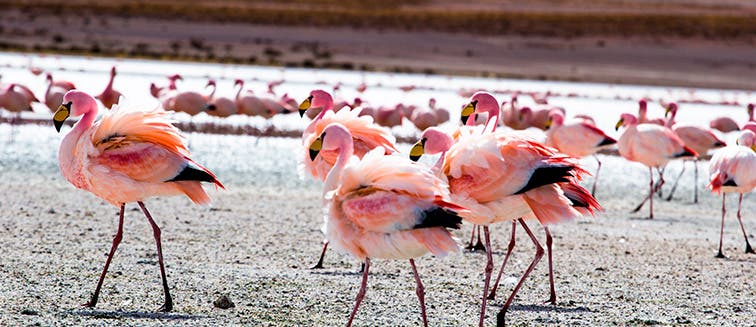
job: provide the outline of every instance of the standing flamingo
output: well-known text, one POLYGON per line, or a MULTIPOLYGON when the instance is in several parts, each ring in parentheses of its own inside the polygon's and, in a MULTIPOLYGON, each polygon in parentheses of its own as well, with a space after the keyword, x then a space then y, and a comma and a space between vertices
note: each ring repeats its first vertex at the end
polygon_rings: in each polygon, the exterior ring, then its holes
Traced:
POLYGON ((108 83, 102 93, 95 97, 103 104, 105 108, 110 109, 115 104, 117 104, 121 96, 121 92, 113 88, 113 84, 116 73, 116 67, 112 66, 110 73, 110 78, 108 83))
POLYGON ((10 83, 1 90, 0 91, 0 107, 12 113, 15 113, 15 117, 8 119, 11 127, 9 142, 13 142, 13 138, 15 133, 14 129, 16 124, 21 120, 21 113, 25 111, 33 111, 32 106, 32 102, 39 101, 34 97, 33 93, 29 94, 30 91, 24 86, 14 83, 10 83))
MULTIPOLYGON (((492 250, 490 244, 489 225, 497 222, 513 221, 512 236, 503 268, 514 245, 515 223, 519 222, 537 249, 535 256, 497 316, 497 324, 503 324, 506 312, 523 283, 544 254, 543 248, 525 223, 525 219, 536 218, 544 227, 549 256, 551 294, 549 302, 556 304, 551 251, 552 239, 547 225, 592 213, 600 208, 598 202, 582 187, 575 182, 584 171, 577 163, 576 159, 556 152, 538 143, 519 136, 495 131, 498 120, 499 104, 493 96, 486 92, 478 92, 471 97, 469 104, 462 110, 462 119, 464 123, 472 122, 471 115, 483 112, 488 112, 488 120, 482 128, 471 131, 460 131, 458 140, 447 150, 436 148, 444 153, 440 170, 449 182, 452 201, 470 210, 460 214, 465 221, 483 226, 487 259, 479 325, 483 327, 487 300, 495 297, 495 291, 488 293, 490 279, 493 268, 492 250)), ((411 152, 415 159, 425 152, 424 144, 431 142, 426 139, 416 143, 411 152)), ((448 140, 436 144, 449 144, 448 140)))
POLYGON ((546 123, 546 145, 556 148, 561 152, 573 157, 581 158, 589 155, 593 155, 597 162, 598 166, 594 178, 591 194, 595 197, 596 186, 599 173, 601 166, 601 162, 595 153, 602 148, 616 143, 615 139, 608 136, 601 130, 589 123, 577 120, 566 123, 564 121, 564 113, 558 110, 552 110, 549 119, 546 123))
MULTIPOLYGON (((710 150, 726 146, 725 142, 721 140, 709 129, 692 124, 678 123, 675 120, 678 108, 676 103, 672 102, 667 105, 665 116, 669 115, 666 126, 670 128, 683 142, 687 146, 699 155, 693 158, 694 168, 694 203, 698 203, 698 165, 699 156, 704 155, 710 150)), ((687 160, 683 160, 681 171, 674 183, 666 200, 669 201, 672 199, 677 186, 680 179, 685 170, 685 164, 687 160)))
MULTIPOLYGON (((300 116, 304 115, 310 108, 323 108, 303 132, 302 141, 304 146, 303 161, 304 170, 313 177, 324 181, 329 173, 337 162, 339 155, 337 151, 322 150, 317 158, 309 159, 309 147, 323 132, 328 125, 338 123, 347 128, 354 139, 352 147, 355 156, 361 158, 370 151, 377 148, 382 148, 385 154, 390 154, 398 152, 395 145, 395 138, 386 129, 374 124, 372 118, 359 116, 361 110, 343 110, 337 113, 332 112, 333 98, 329 93, 323 90, 313 90, 299 107, 300 116)), ((323 268, 324 256, 329 243, 326 241, 321 252, 321 256, 313 269, 323 268)))
POLYGON ((741 133, 737 141, 737 145, 725 148, 714 154, 710 162, 709 170, 710 172, 710 182, 709 187, 713 193, 722 193, 722 218, 719 247, 717 258, 725 258, 722 249, 724 223, 726 210, 725 207, 725 197, 726 193, 739 193, 738 209, 737 215, 746 243, 745 253, 755 253, 749 242, 746 231, 743 224, 741 214, 741 209, 743 194, 752 191, 756 186, 756 152, 756 146, 754 142, 756 134, 750 130, 746 130, 741 133))
POLYGON ((336 122, 327 126, 309 148, 311 158, 315 160, 321 151, 338 152, 338 159, 326 178, 323 193, 323 203, 327 211, 324 229, 327 240, 340 250, 348 253, 365 263, 361 286, 356 298, 347 326, 351 326, 361 302, 365 295, 370 264, 372 258, 395 259, 409 259, 416 282, 416 294, 420 302, 423 325, 428 325, 425 307, 424 288, 413 260, 430 252, 438 258, 459 250, 456 241, 447 229, 458 229, 462 221, 457 212, 462 208, 449 202, 449 192, 446 184, 426 167, 397 156, 385 156, 383 149, 375 149, 364 156, 361 160, 354 157, 353 137, 346 127, 336 122))
POLYGON ((647 109, 647 100, 642 98, 639 102, 639 109, 637 119, 640 124, 646 123, 658 125, 665 125, 666 121, 662 118, 648 118, 647 109))
POLYGON ((648 167, 650 176, 649 195, 632 211, 637 213, 646 201, 650 201, 649 219, 653 219, 653 196, 664 183, 663 175, 660 170, 670 160, 674 158, 695 157, 697 153, 685 145, 673 131, 666 127, 648 123, 639 124, 638 119, 632 114, 624 113, 615 126, 616 131, 622 126, 627 127, 618 141, 619 152, 625 159, 641 163, 648 167), (655 186, 653 179, 653 167, 659 171, 659 184, 655 186))
POLYGON ((173 307, 163 261, 160 230, 142 201, 152 196, 187 195, 195 204, 208 204, 211 200, 199 182, 210 182, 223 189, 223 186, 210 171, 191 160, 182 135, 171 123, 168 113, 159 109, 144 111, 134 108, 114 107, 98 121, 94 122, 98 109, 95 99, 88 94, 73 89, 64 96, 63 103, 55 113, 53 119, 55 127, 58 131, 69 116, 83 116, 62 140, 59 152, 59 163, 63 177, 77 188, 86 190, 120 209, 118 229, 96 288, 89 301, 83 306, 94 307, 97 303, 100 290, 109 265, 122 238, 125 204, 129 202, 137 202, 152 227, 156 244, 165 302, 159 311, 169 312, 173 307))
POLYGON ((208 96, 207 105, 207 114, 213 116, 223 118, 228 117, 237 113, 237 107, 235 102, 229 98, 225 97, 219 97, 215 96, 217 85, 215 79, 209 79, 207 85, 208 86, 212 86, 213 88, 211 92, 208 96))
POLYGON ((75 88, 75 84, 74 86, 73 83, 62 81, 54 81, 51 73, 47 73, 46 78, 47 83, 48 81, 48 86, 45 93, 45 105, 54 113, 63 101, 63 97, 65 93, 75 88))

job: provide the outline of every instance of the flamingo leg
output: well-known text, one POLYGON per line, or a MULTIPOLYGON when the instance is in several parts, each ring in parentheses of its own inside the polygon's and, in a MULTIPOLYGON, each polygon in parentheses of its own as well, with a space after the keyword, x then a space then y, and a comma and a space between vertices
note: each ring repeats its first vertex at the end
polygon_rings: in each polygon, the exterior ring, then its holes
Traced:
POLYGON ((698 170, 698 158, 697 156, 694 160, 694 204, 698 204, 698 170))
POLYGON ((649 201, 654 194, 658 191, 662 184, 658 183, 654 184, 653 181, 653 172, 652 174, 651 169, 649 166, 649 170, 651 174, 651 190, 650 194, 635 207, 631 212, 631 213, 635 213, 639 211, 643 206, 645 203, 649 201))
POLYGON ((748 237, 746 231, 742 222, 741 212, 741 208, 743 195, 742 192, 739 197, 737 216, 737 217, 739 221, 742 232, 743 232, 746 243, 746 246, 745 253, 749 253, 753 254, 755 253, 749 242, 748 237))
POLYGON ((679 175, 678 176, 673 185, 667 198, 666 197, 666 201, 671 201, 675 192, 679 182, 681 178, 685 171, 685 166, 686 160, 683 160, 682 164, 682 168, 679 175))
POLYGON ((650 189, 649 200, 650 210, 649 219, 653 219, 653 199, 655 187, 654 188, 653 176, 653 172, 651 167, 649 167, 650 179, 650 189))
POLYGON ((484 270, 485 276, 481 310, 480 314, 479 327, 484 327, 485 314, 487 302, 487 297, 491 274, 493 270, 493 262, 491 249, 490 242, 490 236, 488 226, 483 226, 487 259, 486 265, 484 270))
POLYGON ((105 264, 94 293, 91 296, 90 301, 81 306, 87 307, 94 308, 98 301, 99 294, 106 274, 110 263, 113 257, 116 250, 122 239, 122 235, 124 218, 125 204, 121 204, 119 218, 118 229, 113 239, 111 249, 107 258, 105 264))
POLYGON ((486 251, 486 247, 481 240, 481 235, 480 231, 481 227, 479 225, 478 227, 477 238, 477 242, 474 246, 472 250, 473 251, 486 251))
POLYGON ((602 164, 597 155, 593 154, 595 155, 593 155, 596 160, 598 165, 597 168, 595 175, 594 180, 592 187, 591 194, 594 198, 595 197, 596 191, 596 187, 599 174, 602 164))
POLYGON ((546 302, 556 306, 556 295, 554 279, 553 268, 552 247, 553 239, 549 229, 545 226, 543 226, 546 236, 546 242, 548 259, 549 273, 550 294, 550 298, 546 302))
POLYGON ((163 288, 164 292, 164 304, 157 311, 164 312, 168 312, 172 311, 173 302, 170 294, 166 276, 163 258, 161 242, 161 231, 142 201, 137 201, 138 204, 142 210, 149 222, 153 230, 153 235, 155 239, 157 248, 158 259, 162 281, 163 288))
POLYGON ((516 220, 512 222, 512 229, 510 241, 507 250, 503 263, 492 288, 487 299, 494 300, 496 295, 496 291, 500 282, 500 279, 507 262, 515 246, 515 239, 516 239, 515 235, 516 231, 517 222, 516 220))
POLYGON ((478 226, 477 225, 473 225, 473 228, 472 228, 470 241, 466 247, 467 250, 471 250, 473 249, 475 245, 474 244, 476 228, 478 228, 478 226))
POLYGON ((716 258, 725 258, 722 251, 723 237, 724 222, 725 220, 726 207, 725 205, 726 193, 722 192, 722 217, 721 221, 720 238, 718 254, 717 253, 716 258))
POLYGON ((420 278, 415 264, 414 259, 409 259, 412 268, 416 283, 416 293, 421 306, 421 313, 424 327, 428 326, 426 311, 425 300, 425 296, 424 298, 425 292, 424 287, 420 278))
POLYGON ((316 265, 310 268, 311 269, 322 269, 323 267, 323 262, 324 258, 329 242, 325 240, 320 257, 316 265))
POLYGON ((544 252, 543 248, 540 244, 535 236, 522 219, 518 219, 518 220, 534 244, 536 248, 536 253, 532 261, 515 287, 512 293, 505 303, 504 305, 497 315, 497 326, 505 326, 505 316, 506 312, 520 288, 523 284, 525 280, 529 275, 543 256, 544 252))
POLYGON ((665 165, 664 167, 658 168, 657 169, 659 175, 659 179, 655 188, 656 191, 659 197, 659 198, 663 198, 663 191, 661 187, 662 186, 664 182, 663 178, 663 174, 666 167, 665 165))
POLYGON ((365 267, 362 280, 360 289, 357 294, 354 307, 352 311, 348 322, 347 327, 351 326, 360 304, 364 298, 366 291, 370 261, 370 259, 366 257, 365 262, 365 267))

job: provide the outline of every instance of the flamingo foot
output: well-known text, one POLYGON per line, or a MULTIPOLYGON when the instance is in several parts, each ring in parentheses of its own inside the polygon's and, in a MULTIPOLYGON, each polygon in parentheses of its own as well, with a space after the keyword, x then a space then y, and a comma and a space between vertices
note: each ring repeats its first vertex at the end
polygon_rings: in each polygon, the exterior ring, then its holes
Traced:
POLYGON ((83 304, 81 304, 81 307, 94 308, 96 306, 97 300, 95 299, 91 299, 91 300, 83 304))
POLYGON ((503 310, 498 313, 497 314, 497 322, 496 326, 499 327, 505 327, 506 325, 506 315, 505 317, 506 311, 503 310))
POLYGON ((541 303, 546 304, 556 305, 556 297, 557 296, 553 295, 548 299, 541 303))
POLYGON ((171 299, 167 299, 167 301, 156 311, 159 312, 165 312, 163 313, 171 312, 173 309, 173 304, 171 299))
POLYGON ((721 258, 722 259, 726 258, 722 252, 721 249, 715 257, 717 258, 721 258))
POLYGON ((488 300, 495 300, 496 295, 496 291, 494 288, 489 294, 487 297, 488 300))
POLYGON ((745 251, 745 253, 756 254, 756 253, 753 249, 750 244, 747 244, 745 251))
POLYGON ((477 244, 475 244, 471 249, 470 247, 470 252, 475 252, 480 251, 485 252, 486 250, 485 245, 479 240, 477 244))
POLYGON ((324 267, 321 261, 319 261, 317 264, 309 268, 312 270, 321 269, 325 268, 324 267))

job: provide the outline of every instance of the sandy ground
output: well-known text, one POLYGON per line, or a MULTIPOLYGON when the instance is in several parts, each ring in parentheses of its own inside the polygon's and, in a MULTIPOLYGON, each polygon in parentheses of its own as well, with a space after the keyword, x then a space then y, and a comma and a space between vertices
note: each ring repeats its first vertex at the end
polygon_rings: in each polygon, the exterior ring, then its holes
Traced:
POLYGON ((283 65, 301 67, 323 67, 408 72, 497 76, 519 78, 706 87, 740 89, 756 89, 756 58, 753 54, 755 38, 747 36, 736 40, 684 39, 660 36, 648 37, 606 37, 588 36, 568 38, 546 37, 524 37, 516 35, 483 36, 461 33, 446 33, 381 29, 322 28, 282 26, 267 26, 243 23, 184 22, 175 20, 97 16, 56 16, 44 13, 30 14, 8 9, 0 13, 2 43, 10 49, 21 47, 28 50, 71 51, 81 54, 139 55, 156 58, 166 55, 192 60, 220 61, 234 59, 245 63, 283 65))
MULTIPOLYGON (((320 183, 298 179, 294 154, 299 147, 297 139, 192 134, 193 157, 216 172, 229 190, 210 193, 216 200, 211 208, 195 207, 185 198, 150 199, 146 203, 163 230, 163 245, 176 312, 169 314, 155 314, 163 298, 151 229, 135 205, 127 206, 124 239, 112 264, 96 309, 80 308, 94 288, 117 224, 117 209, 67 183, 57 170, 56 155, 60 137, 52 128, 29 125, 20 127, 14 143, 7 143, 9 125, 0 125, 0 249, 0 325, 191 325, 332 326, 345 324, 359 285, 358 264, 347 256, 328 252, 325 270, 310 270, 321 248, 320 183), (227 310, 216 309, 211 302, 226 293, 236 306, 227 310)), ((692 177, 687 175, 676 201, 658 203, 656 220, 643 219, 646 213, 627 213, 645 193, 646 169, 618 158, 601 156, 604 162, 598 197, 607 212, 595 219, 563 223, 553 227, 558 306, 540 304, 548 295, 547 268, 543 260, 522 289, 507 317, 513 325, 703 325, 746 326, 756 324, 756 256, 743 254, 744 242, 734 215, 735 198, 730 198, 724 239, 726 259, 714 259, 718 238, 720 198, 702 190, 700 205, 690 204, 692 177)), ((484 257, 481 253, 461 253, 439 260, 426 255, 417 262, 426 287, 429 321, 434 326, 467 326, 475 324, 479 307, 484 257)), ((367 296, 355 320, 357 326, 421 325, 412 274, 407 262, 374 260, 367 296)), ((506 271, 506 284, 489 312, 487 324, 494 325, 495 313, 532 257, 533 247, 525 236, 520 234, 511 266, 506 271)), ((498 265, 508 240, 509 224, 493 227, 493 244, 498 265)), ((744 201, 745 224, 753 240, 755 203, 751 194, 744 201)), ((464 240, 469 234, 469 224, 455 234, 464 240)), ((673 163, 670 176, 679 172, 679 163, 673 163)), ((590 170, 594 168, 593 160, 585 161, 590 170)))

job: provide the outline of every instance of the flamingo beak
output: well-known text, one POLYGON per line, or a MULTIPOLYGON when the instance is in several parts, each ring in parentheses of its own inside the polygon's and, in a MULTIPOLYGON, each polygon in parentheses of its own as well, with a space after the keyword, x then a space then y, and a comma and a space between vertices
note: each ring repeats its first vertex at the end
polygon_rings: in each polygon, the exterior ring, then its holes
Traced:
POLYGON ((461 120, 464 126, 465 125, 466 125, 468 120, 473 113, 475 113, 476 102, 470 102, 469 104, 465 106, 461 113, 461 120))
POLYGON ((299 110, 300 117, 303 117, 305 113, 311 106, 311 104, 313 97, 311 94, 310 96, 301 103, 298 108, 299 110))
POLYGON ((424 138, 423 139, 415 143, 413 147, 411 148, 409 158, 413 161, 417 161, 421 158, 424 153, 424 145, 427 140, 428 139, 424 138))
POLYGON ((55 113, 53 117, 54 126, 59 133, 62 126, 66 119, 70 116, 70 112, 72 104, 72 102, 67 102, 69 103, 61 104, 55 113))
POLYGON ((665 111, 665 117, 666 119, 671 111, 671 106, 667 105, 665 111))
POLYGON ((309 154, 311 161, 314 161, 315 159, 318 155, 322 148, 324 135, 322 135, 316 139, 310 146, 309 150, 309 154))
POLYGON ((751 148, 755 153, 756 151, 756 144, 755 144, 751 146, 751 148))
POLYGON ((544 126, 545 130, 549 130, 552 124, 552 118, 549 118, 546 122, 544 126))
POLYGON ((623 119, 621 119, 616 123, 615 127, 615 131, 617 131, 624 123, 623 119))

